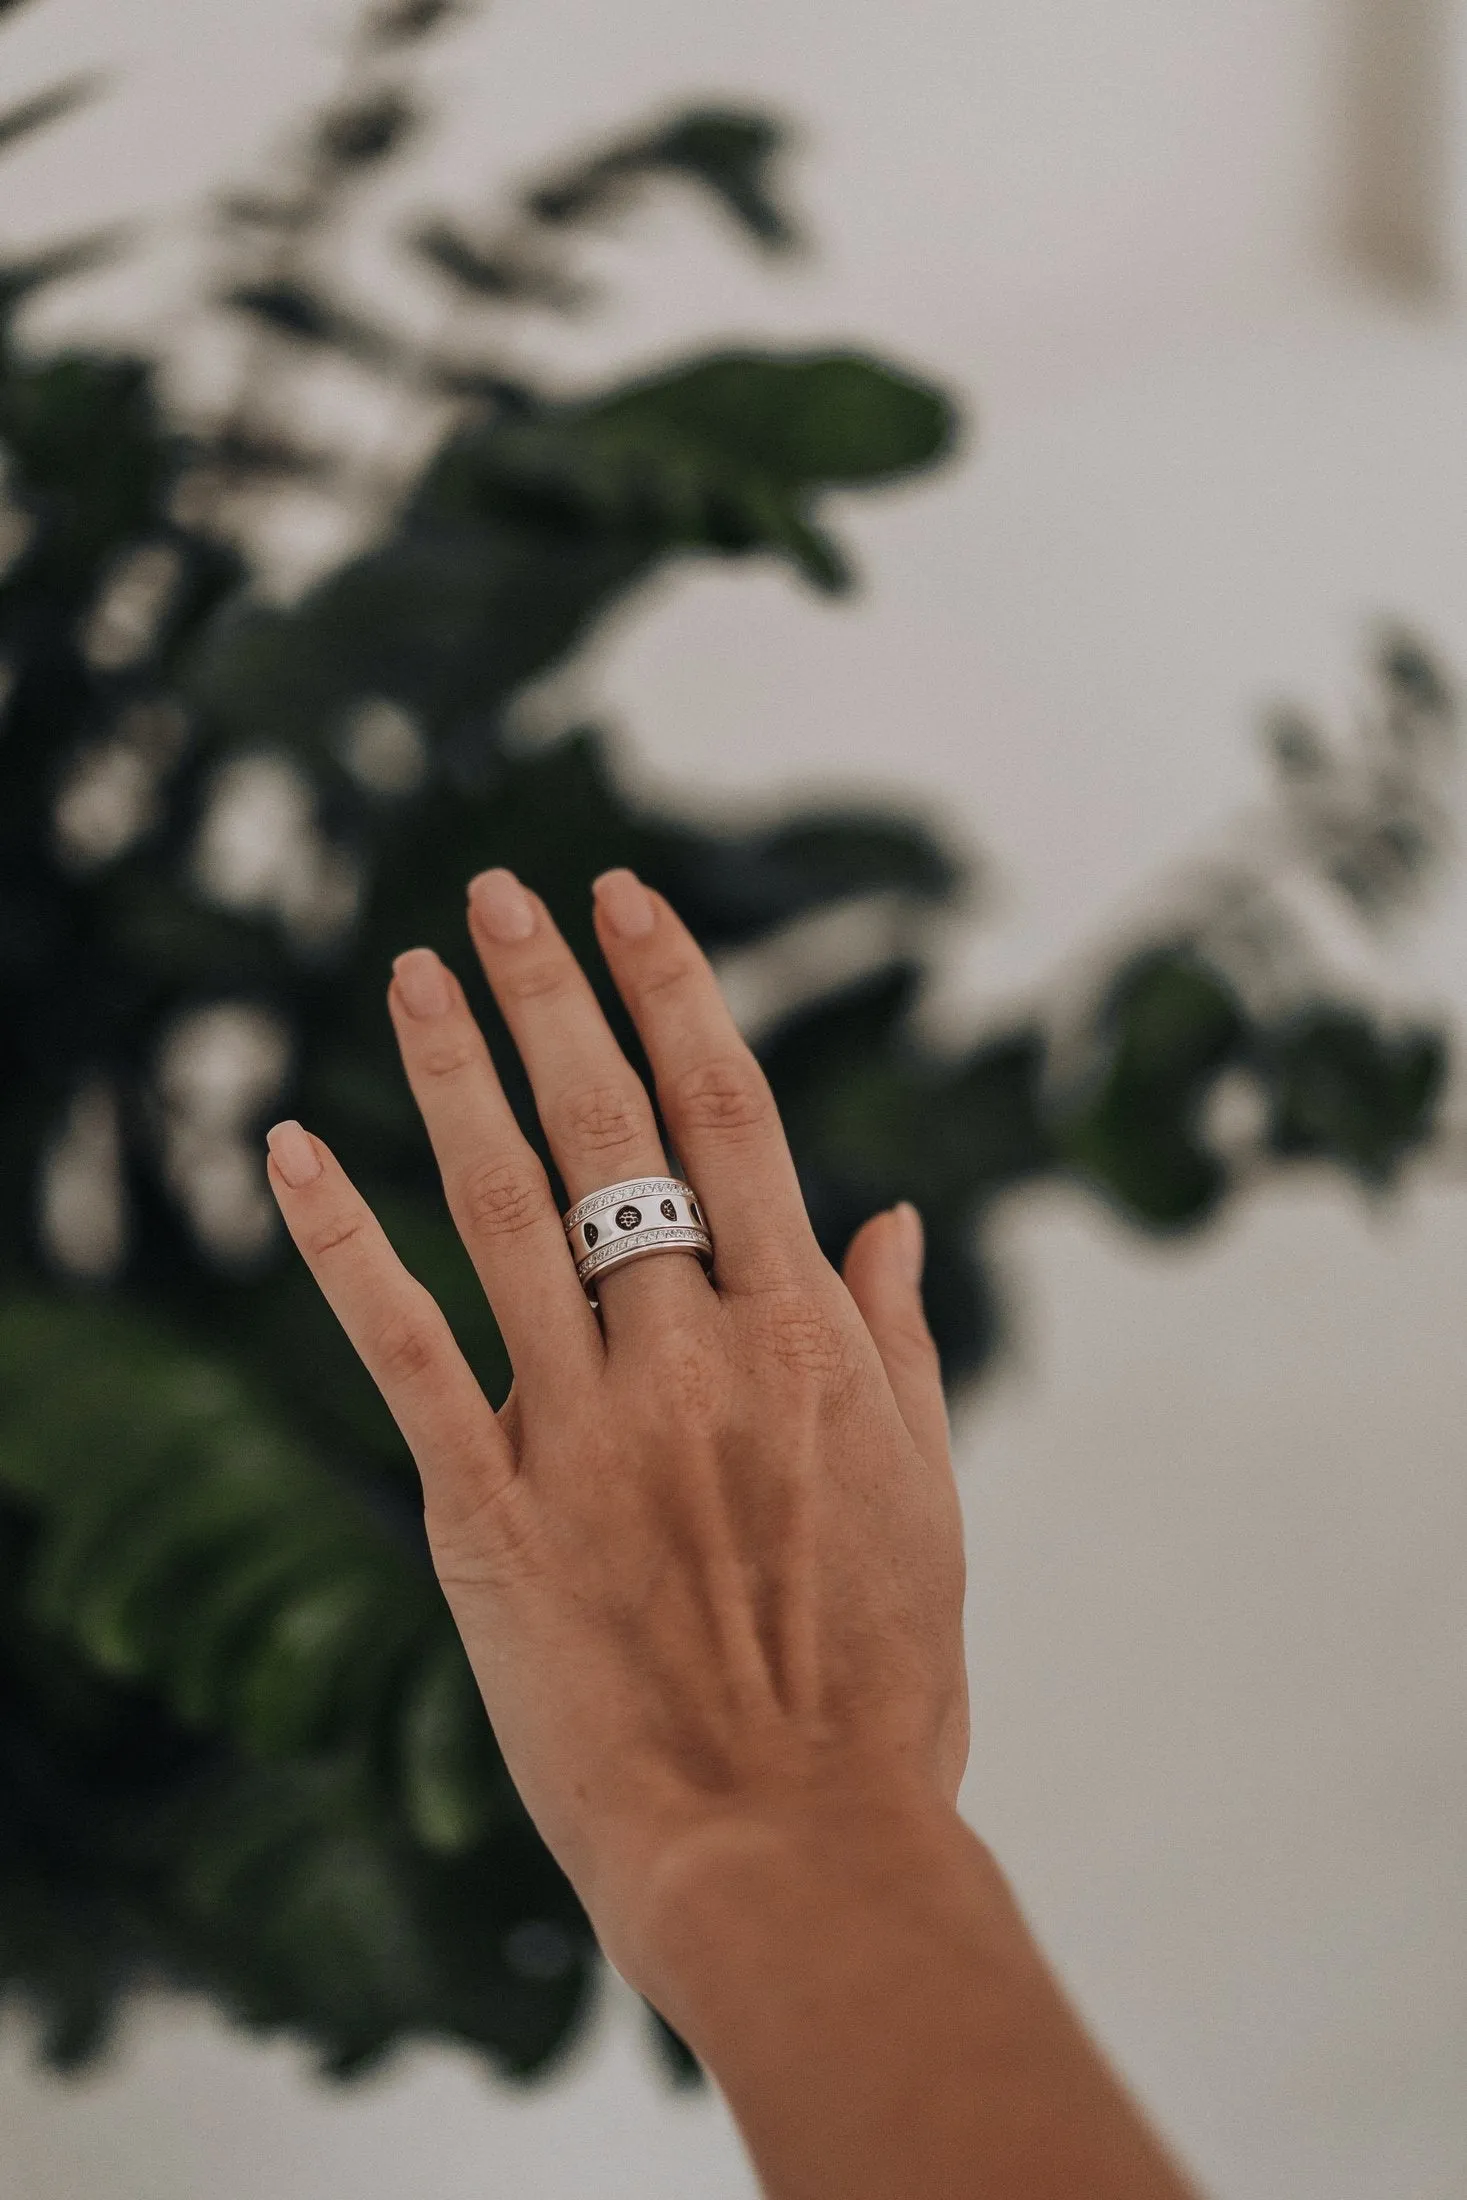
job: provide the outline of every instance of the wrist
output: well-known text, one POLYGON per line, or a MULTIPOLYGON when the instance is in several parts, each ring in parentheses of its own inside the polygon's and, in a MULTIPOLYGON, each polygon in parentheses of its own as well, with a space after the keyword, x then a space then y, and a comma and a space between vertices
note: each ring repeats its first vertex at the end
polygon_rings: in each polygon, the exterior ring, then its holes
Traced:
POLYGON ((1188 2187, 1098 2054, 1031 1938, 990 1852, 937 1795, 827 1791, 707 1824, 667 1853, 650 1891, 639 1985, 717 2079, 763 2177, 782 2200, 878 2200, 899 2192, 1021 2192, 1045 2200, 1082 2193, 1107 2200, 1188 2200, 1188 2187))
POLYGON ((627 1949, 611 1951, 628 1977, 702 2053, 709 2054, 725 1998, 743 2005, 749 1992, 778 1996, 786 1980, 798 1986, 805 1948, 818 1948, 825 1973, 843 1948, 851 1962, 865 1943, 862 1922, 882 1913, 918 1922, 933 1905, 948 1910, 956 1882, 976 1934, 1011 1948, 1022 1927, 997 1864, 947 1800, 927 1788, 905 1788, 887 1781, 848 1781, 767 1797, 701 1821, 668 1843, 645 1878, 627 1949))

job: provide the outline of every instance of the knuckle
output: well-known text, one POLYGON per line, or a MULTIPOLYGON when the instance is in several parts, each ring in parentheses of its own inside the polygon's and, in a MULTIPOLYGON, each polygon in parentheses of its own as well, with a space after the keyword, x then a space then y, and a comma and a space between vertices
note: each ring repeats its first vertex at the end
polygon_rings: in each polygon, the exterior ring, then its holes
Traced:
POLYGON ((448 1505, 430 1494, 425 1503, 424 1522, 434 1570, 441 1588, 451 1600, 455 1594, 474 1595, 489 1589, 503 1589, 527 1574, 543 1571, 543 1537, 517 1497, 520 1485, 512 1476, 505 1483, 487 1485, 467 1507, 448 1505))
POLYGON ((328 1261, 338 1252, 360 1240, 363 1232, 365 1217, 360 1213, 337 1213, 323 1218, 306 1232, 302 1240, 302 1249, 308 1261, 314 1263, 328 1261))
POLYGON ((547 1192, 542 1172, 522 1159, 510 1157, 478 1163, 467 1172, 460 1183, 459 1204, 468 1231, 484 1238, 511 1237, 532 1226, 542 1217, 547 1192))
POLYGON ((850 1342, 844 1325, 812 1295, 795 1290, 774 1294, 762 1308, 760 1321, 761 1341, 768 1356, 789 1373, 825 1382, 837 1382, 849 1371, 852 1358, 850 1342))
POLYGON ((637 989, 642 999, 655 1002, 678 996, 697 978, 698 965, 686 951, 668 955, 642 974, 637 989))
POLYGON ((773 1124, 775 1114, 773 1097, 764 1074, 750 1054, 730 1054, 704 1061, 675 1080, 667 1098, 680 1123, 695 1129, 726 1133, 741 1133, 762 1130, 773 1124))
POLYGON ((556 1109, 557 1129, 566 1140, 588 1155, 627 1149, 646 1137, 648 1131, 647 1112, 637 1095, 624 1085, 602 1081, 590 1081, 573 1087, 563 1094, 556 1109))
POLYGON ((500 974, 498 984, 504 996, 518 1003, 530 1003, 555 997, 566 990, 570 978, 564 957, 539 955, 531 957, 500 974))
POLYGON ((421 1380, 433 1370, 438 1356, 438 1340, 429 1321, 419 1312, 399 1314, 384 1325, 374 1342, 374 1356, 383 1379, 394 1386, 421 1380))
POLYGON ((478 1050, 472 1037, 462 1032, 448 1031, 421 1040, 415 1049, 413 1066, 424 1079, 433 1084, 453 1079, 471 1068, 477 1059, 478 1050))

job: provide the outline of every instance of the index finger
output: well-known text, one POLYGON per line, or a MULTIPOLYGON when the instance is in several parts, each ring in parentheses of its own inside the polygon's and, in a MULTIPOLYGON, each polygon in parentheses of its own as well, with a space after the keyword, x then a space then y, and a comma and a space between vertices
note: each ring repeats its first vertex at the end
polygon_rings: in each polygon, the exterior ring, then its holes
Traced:
POLYGON ((417 1463, 430 1516, 450 1525, 473 1515, 513 1474, 513 1460, 503 1432, 433 1297, 403 1266, 372 1211, 323 1141, 290 1118, 270 1129, 267 1175, 288 1229, 321 1291, 381 1393, 417 1463))
POLYGON ((596 928, 609 968, 642 1040, 655 1077, 659 1103, 677 1153, 708 1214, 715 1245, 715 1278, 721 1288, 737 1291, 790 1280, 819 1253, 768 1080, 731 1016, 706 957, 666 900, 627 870, 615 870, 594 881, 596 928))

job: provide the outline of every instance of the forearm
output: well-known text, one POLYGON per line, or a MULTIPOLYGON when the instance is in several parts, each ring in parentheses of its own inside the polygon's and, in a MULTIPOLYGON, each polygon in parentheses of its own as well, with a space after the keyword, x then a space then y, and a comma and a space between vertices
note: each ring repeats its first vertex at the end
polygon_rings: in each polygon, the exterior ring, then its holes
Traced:
POLYGON ((1191 2191, 1085 2033, 1037 1950, 991 1857, 955 1814, 923 1809, 867 1825, 737 1828, 714 1837, 664 1892, 657 1931, 657 2000, 717 2077, 772 2200, 1109 2200, 1188 2200, 1191 2191))

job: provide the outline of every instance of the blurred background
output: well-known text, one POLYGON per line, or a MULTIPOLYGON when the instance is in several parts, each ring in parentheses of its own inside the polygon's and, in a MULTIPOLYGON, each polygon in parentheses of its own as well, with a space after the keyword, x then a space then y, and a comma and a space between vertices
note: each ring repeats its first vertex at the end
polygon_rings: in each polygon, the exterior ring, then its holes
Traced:
MULTIPOLYGON (((752 2193, 723 2111, 605 1975, 467 1728, 459 1674, 422 1590, 399 1460, 293 1286, 258 1200, 257 1130, 290 1101, 378 1191, 399 1242, 456 1311, 463 1290, 377 1030, 387 955, 421 936, 453 954, 461 878, 503 853, 567 907, 592 869, 629 855, 688 902, 780 1084, 815 1212, 832 1244, 883 1197, 918 1196, 936 1242, 929 1297, 951 1370, 970 1551, 974 1749, 964 1799, 1090 2021, 1205 2185, 1232 2200, 1456 2200, 1467 2178, 1466 1631, 1467 1206, 1455 1040, 1467 1002, 1467 888, 1451 733, 1453 669, 1467 666, 1467 11, 1448 0, 1238 0, 1226 10, 956 0, 379 8, 319 0, 28 0, 0 21, 5 110, 95 73, 48 125, 5 132, 7 559, 0 627, 13 696, 0 744, 6 1169, 0 1339, 0 1679, 0 2189, 19 2200, 216 2200, 752 2193), (119 249, 41 286, 38 254, 116 227, 119 249), (488 1907, 494 1929, 462 1980, 445 1952, 488 1907), (394 1654, 361 1681, 363 1628, 394 1654), (149 360, 149 389, 94 364, 149 360)), ((488 1382, 498 1341, 462 1300, 488 1382)))

